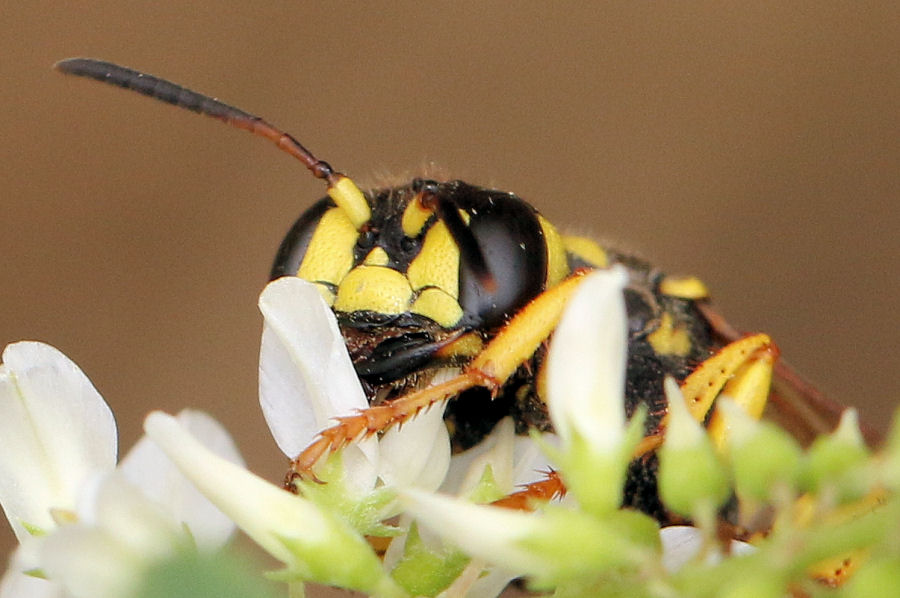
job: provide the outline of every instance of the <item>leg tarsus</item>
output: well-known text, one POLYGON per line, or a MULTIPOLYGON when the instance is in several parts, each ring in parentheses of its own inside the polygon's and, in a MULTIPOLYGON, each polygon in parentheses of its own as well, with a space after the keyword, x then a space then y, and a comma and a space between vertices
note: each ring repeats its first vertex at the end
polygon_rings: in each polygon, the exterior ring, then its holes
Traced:
POLYGON ((313 468, 321 459, 355 441, 384 431, 395 425, 399 425, 415 416, 419 412, 439 402, 444 401, 472 387, 485 386, 492 391, 496 390, 493 386, 489 386, 491 378, 482 373, 471 370, 445 382, 398 398, 388 403, 363 410, 354 415, 338 417, 336 425, 322 431, 316 440, 292 461, 288 476, 289 482, 298 478, 315 479, 313 468))
POLYGON ((535 501, 547 501, 565 496, 566 490, 565 485, 556 471, 552 470, 545 472, 546 478, 526 485, 523 489, 491 503, 492 506, 517 510, 533 511, 535 501))

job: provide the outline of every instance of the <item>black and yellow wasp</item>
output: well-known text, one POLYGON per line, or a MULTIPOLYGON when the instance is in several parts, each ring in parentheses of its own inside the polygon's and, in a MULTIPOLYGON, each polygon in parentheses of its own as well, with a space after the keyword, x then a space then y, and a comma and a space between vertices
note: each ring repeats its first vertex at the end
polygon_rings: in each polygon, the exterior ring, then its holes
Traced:
POLYGON ((727 433, 715 410, 715 399, 725 391, 757 418, 765 409, 803 440, 832 428, 840 411, 777 361, 777 349, 766 334, 740 335, 709 308, 707 290, 698 279, 667 276, 644 262, 582 238, 564 236, 529 204, 512 193, 475 186, 464 182, 417 179, 400 186, 362 192, 352 180, 316 158, 293 137, 253 115, 164 80, 107 62, 78 58, 57 63, 58 70, 116 85, 220 120, 273 141, 327 183, 327 194, 299 217, 280 246, 270 277, 297 276, 316 284, 335 313, 348 350, 372 407, 359 415, 342 418, 293 461, 287 481, 310 474, 320 458, 349 443, 399 424, 433 403, 450 399, 445 416, 455 450, 463 450, 479 442, 501 418, 512 415, 519 431, 551 429, 544 400, 543 365, 549 339, 569 298, 587 271, 622 263, 631 275, 625 294, 630 334, 627 367, 626 412, 630 414, 641 404, 648 405, 647 440, 631 466, 624 501, 665 521, 668 516, 656 495, 656 447, 666 418, 663 378, 676 377, 697 420, 705 422, 717 442, 727 433), (437 372, 451 366, 460 372, 441 384, 429 385, 437 372))

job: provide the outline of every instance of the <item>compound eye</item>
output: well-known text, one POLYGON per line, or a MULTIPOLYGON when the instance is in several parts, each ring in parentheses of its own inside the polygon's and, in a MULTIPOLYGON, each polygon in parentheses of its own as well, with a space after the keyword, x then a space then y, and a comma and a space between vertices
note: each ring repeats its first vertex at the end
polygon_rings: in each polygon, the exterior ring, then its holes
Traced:
POLYGON ((469 187, 468 191, 479 196, 475 198, 453 198, 470 215, 468 227, 477 243, 490 276, 488 280, 479 272, 473 272, 464 259, 460 263, 459 282, 459 302, 464 311, 463 325, 494 327, 500 325, 543 291, 547 272, 547 249, 536 212, 522 200, 512 195, 469 187))
POLYGON ((288 232, 281 244, 275 258, 270 274, 270 280, 274 280, 283 276, 296 276, 307 250, 314 231, 318 226, 324 213, 334 207, 334 203, 331 199, 326 197, 317 202, 300 216, 288 232))

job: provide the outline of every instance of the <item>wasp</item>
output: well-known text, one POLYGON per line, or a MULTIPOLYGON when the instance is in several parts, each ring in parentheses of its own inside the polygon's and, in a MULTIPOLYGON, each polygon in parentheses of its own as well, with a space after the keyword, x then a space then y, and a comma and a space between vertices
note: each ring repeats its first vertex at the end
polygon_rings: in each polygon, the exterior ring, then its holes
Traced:
POLYGON ((587 271, 619 264, 627 268, 630 281, 625 291, 629 328, 625 405, 628 416, 645 404, 647 441, 632 463, 625 492, 625 505, 639 508, 665 523, 670 518, 656 494, 656 449, 667 411, 662 381, 669 375, 678 380, 695 416, 719 443, 726 433, 715 408, 715 399, 725 391, 754 416, 769 415, 804 441, 832 429, 841 411, 782 363, 774 343, 766 334, 742 335, 711 309, 707 288, 696 278, 669 276, 643 261, 585 238, 565 236, 526 201, 512 193, 452 180, 415 179, 404 185, 362 191, 353 180, 317 158, 296 139, 261 118, 165 80, 107 62, 76 57, 56 64, 58 70, 116 85, 211 117, 272 141, 326 183, 327 195, 301 214, 282 241, 270 277, 297 276, 315 284, 336 315, 343 338, 371 406, 364 413, 342 418, 293 460, 286 485, 295 491, 294 478, 310 475, 319 459, 351 442, 398 425, 437 402, 449 401, 445 417, 454 450, 461 451, 478 444, 500 419, 511 415, 519 432, 552 430, 544 400, 543 369, 549 340, 565 306, 587 271), (432 385, 436 375, 450 367, 459 372, 448 380, 432 385))

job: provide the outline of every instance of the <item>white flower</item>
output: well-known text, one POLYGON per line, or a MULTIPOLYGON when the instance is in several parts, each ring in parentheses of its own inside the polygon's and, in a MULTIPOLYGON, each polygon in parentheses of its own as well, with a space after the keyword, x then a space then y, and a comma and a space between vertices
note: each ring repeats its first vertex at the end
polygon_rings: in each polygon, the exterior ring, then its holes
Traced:
MULTIPOLYGON (((269 284, 260 297, 259 305, 265 321, 260 354, 260 403, 273 436, 284 453, 292 459, 313 441, 320 430, 334 424, 334 418, 354 414, 368 406, 333 313, 325 303, 314 285, 296 277, 284 277, 269 284)), ((481 476, 485 465, 490 462, 493 473, 504 492, 513 492, 516 486, 540 479, 539 470, 546 470, 548 461, 528 438, 515 438, 510 425, 500 446, 509 448, 502 458, 496 458, 498 443, 496 433, 471 450, 451 458, 448 432, 443 421, 444 403, 423 411, 401 426, 395 426, 378 438, 373 437, 343 450, 342 456, 347 477, 354 480, 359 497, 372 489, 377 480, 390 487, 414 487, 431 491, 439 487, 456 492, 468 492, 481 476), (491 449, 492 455, 486 462, 484 454, 491 449), (480 456, 481 462, 472 464, 480 456)), ((433 384, 455 374, 455 369, 437 374, 433 384)))
POLYGON ((38 531, 48 531, 56 527, 51 514, 53 510, 74 511, 80 490, 88 478, 97 473, 112 471, 115 466, 117 449, 116 427, 111 411, 85 375, 74 363, 53 347, 39 342, 22 342, 8 345, 3 353, 0 369, 0 502, 19 541, 38 531))
POLYGON ((599 453, 611 453, 617 450, 623 442, 625 417, 623 400, 625 385, 625 368, 628 344, 627 322, 623 292, 629 274, 624 268, 618 266, 608 270, 601 270, 591 274, 581 283, 566 309, 554 333, 551 350, 548 356, 548 406, 555 429, 565 443, 571 445, 577 437, 589 443, 593 451, 599 453))
MULTIPOLYGON (((436 406, 376 438, 342 449, 338 463, 341 473, 324 485, 306 484, 301 496, 292 495, 238 467, 225 465, 196 442, 190 434, 168 416, 154 412, 144 424, 148 435, 196 485, 264 549, 287 565, 285 579, 310 580, 390 595, 398 591, 387 573, 404 555, 406 533, 392 540, 383 565, 361 535, 379 527, 383 518, 397 513, 392 489, 411 486, 429 491, 442 485, 464 495, 484 491, 484 475, 490 470, 494 499, 514 491, 515 485, 540 478, 548 462, 530 440, 516 437, 511 419, 505 420, 477 447, 450 462, 449 434, 443 421, 443 406, 436 406)), ((276 442, 286 455, 294 458, 334 417, 351 414, 368 406, 333 315, 312 285, 297 278, 282 278, 268 285, 259 301, 265 319, 260 362, 260 402, 276 442)), ((474 582, 479 586, 502 588, 511 576, 497 571, 474 582)))
POLYGON ((552 422, 562 441, 561 451, 556 457, 570 493, 577 498, 583 508, 598 514, 617 510, 621 503, 628 458, 643 432, 641 417, 634 417, 628 427, 625 422, 625 377, 628 343, 627 319, 623 291, 628 280, 627 271, 620 265, 607 270, 599 270, 587 276, 570 301, 553 336, 547 364, 547 402, 552 422))
POLYGON ((186 475, 246 533, 264 549, 287 565, 286 575, 295 580, 311 579, 352 589, 387 595, 401 594, 399 590, 382 569, 380 561, 362 536, 345 521, 310 501, 270 484, 240 466, 228 462, 214 454, 197 441, 172 417, 160 412, 149 414, 145 424, 146 432, 186 475))
MULTIPOLYGON (((31 595, 38 596, 127 596, 141 581, 141 573, 158 560, 196 543, 205 550, 221 546, 235 526, 198 493, 146 439, 141 441, 116 470, 116 429, 111 411, 82 371, 58 350, 38 342, 21 342, 6 347, 0 369, 0 500, 21 544, 3 581, 3 596, 31 595), (42 570, 52 581, 27 577, 23 571, 42 570)), ((215 421, 201 413, 184 411, 179 418, 230 460, 241 461, 228 435, 215 421)))
MULTIPOLYGON (((512 512, 463 500, 411 489, 402 491, 404 509, 426 528, 497 570, 507 572, 505 579, 526 574, 542 588, 550 589, 557 583, 592 583, 598 571, 634 571, 638 578, 646 564, 656 559, 671 573, 702 555, 710 565, 722 556, 714 540, 697 528, 682 526, 659 529, 657 522, 644 514, 618 509, 625 467, 630 459, 634 432, 625 422, 624 405, 627 328, 623 291, 628 276, 622 269, 592 273, 575 293, 555 332, 548 360, 548 400, 551 419, 563 442, 558 452, 562 477, 581 504, 569 503, 532 513, 512 512)), ((742 555, 753 548, 742 542, 732 542, 731 552, 742 555)), ((496 585, 493 596, 504 586, 496 585)))
MULTIPOLYGON (((369 406, 346 349, 334 315, 312 284, 295 277, 283 277, 267 285, 260 298, 259 305, 265 321, 260 354, 260 403, 267 422, 279 448, 290 458, 294 458, 315 439, 319 431, 334 424, 334 418, 354 414, 369 406)), ((346 476, 359 497, 372 490, 379 477, 389 485, 403 485, 415 482, 417 486, 433 489, 439 486, 447 470, 450 456, 449 438, 442 420, 443 406, 435 406, 403 425, 390 430, 379 439, 372 437, 349 446, 341 453, 346 476)))
MULTIPOLYGON (((669 526, 660 530, 663 551, 662 562, 665 569, 671 573, 679 570, 685 565, 702 554, 703 547, 711 545, 700 529, 689 526, 669 526)), ((730 553, 736 556, 750 554, 756 549, 748 543, 735 540, 731 540, 729 546, 730 553)), ((723 556, 717 545, 715 550, 711 550, 705 554, 705 563, 711 565, 720 562, 723 556)))

